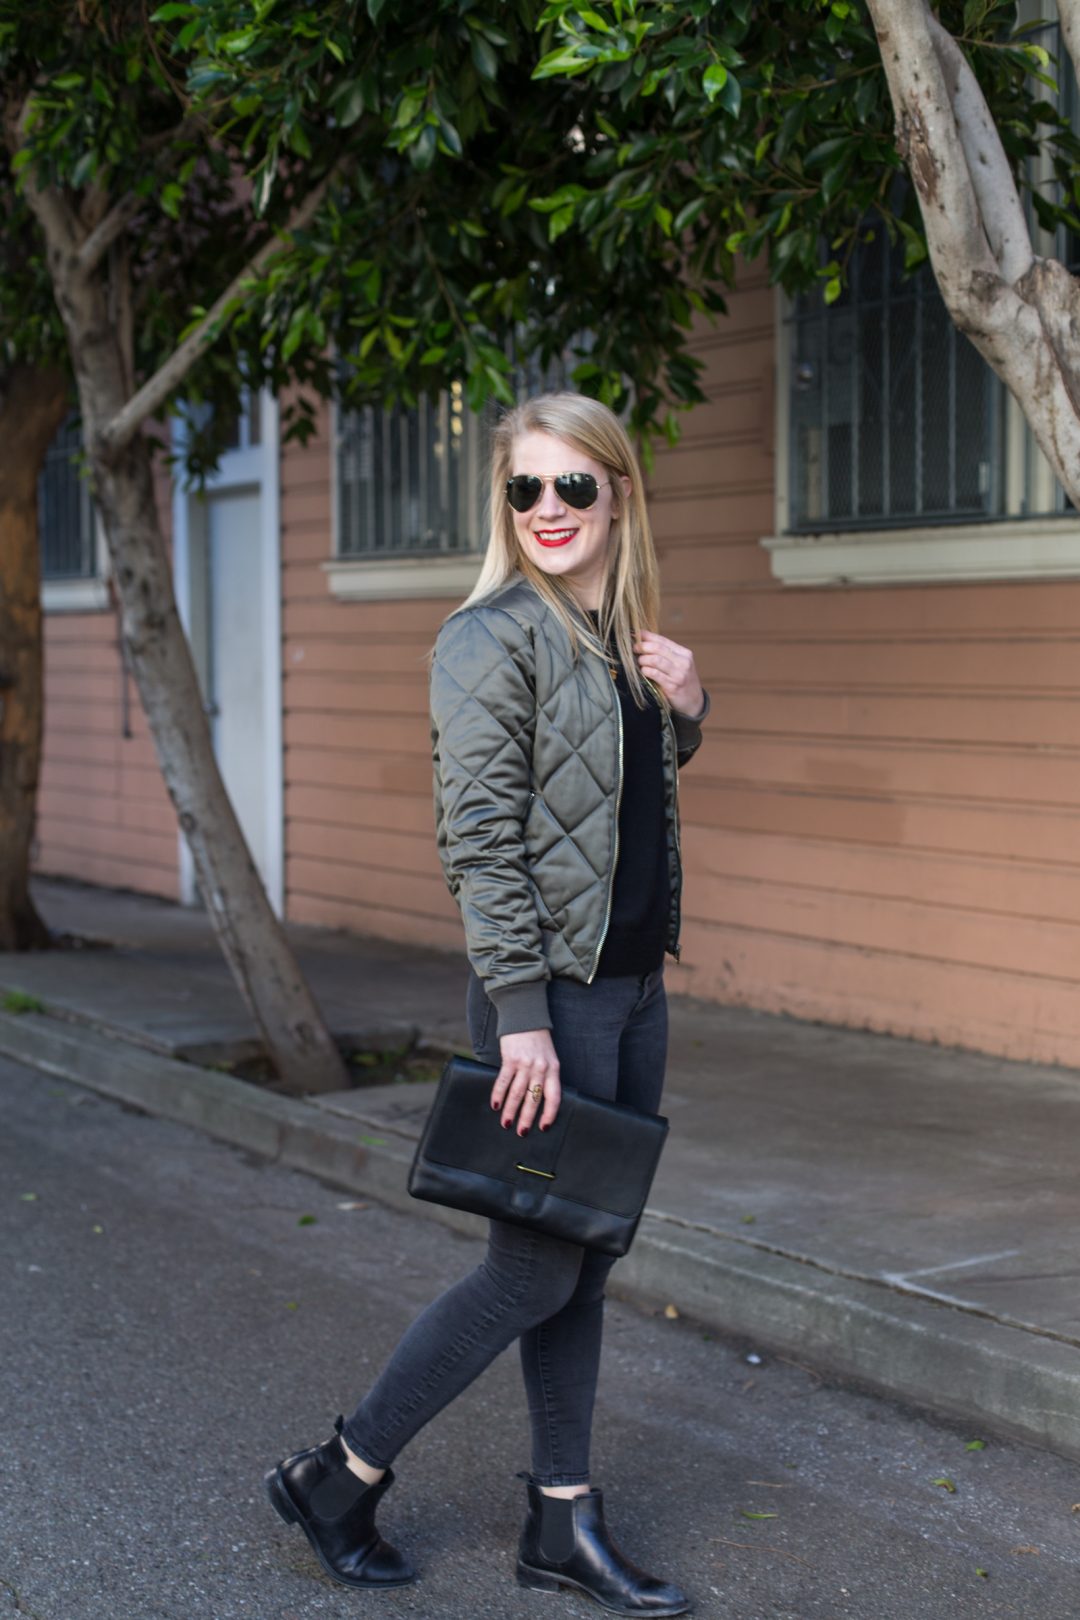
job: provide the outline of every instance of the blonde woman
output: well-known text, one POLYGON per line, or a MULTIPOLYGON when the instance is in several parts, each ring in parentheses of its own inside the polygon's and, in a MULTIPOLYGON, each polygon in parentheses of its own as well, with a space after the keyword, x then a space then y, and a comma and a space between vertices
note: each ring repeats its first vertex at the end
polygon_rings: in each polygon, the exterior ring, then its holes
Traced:
MULTIPOLYGON (((698 748, 708 704, 691 651, 658 633, 658 579, 641 475, 630 441, 611 410, 580 395, 558 392, 529 400, 505 416, 493 435, 491 540, 477 586, 438 632, 430 686, 438 850, 449 886, 461 909, 470 964, 466 1014, 476 1057, 499 1067, 490 1098, 504 1129, 545 1131, 556 1117, 563 1085, 654 1114, 659 1108, 668 1038, 663 959, 678 954, 681 882, 676 772, 698 748)), ((391 1464, 408 1441, 516 1339, 519 1343, 533 1445, 516 1578, 524 1587, 581 1590, 618 1615, 685 1614, 691 1605, 679 1587, 644 1572, 621 1553, 605 1529, 602 1493, 590 1483, 589 1450, 609 1257, 523 1227, 492 1221, 486 1259, 426 1308, 408 1329, 374 1386, 329 1441, 288 1458, 266 1477, 274 1507, 303 1528, 326 1570, 342 1583, 363 1588, 393 1587, 414 1579, 413 1567, 375 1529, 375 1507, 393 1480, 391 1464)))

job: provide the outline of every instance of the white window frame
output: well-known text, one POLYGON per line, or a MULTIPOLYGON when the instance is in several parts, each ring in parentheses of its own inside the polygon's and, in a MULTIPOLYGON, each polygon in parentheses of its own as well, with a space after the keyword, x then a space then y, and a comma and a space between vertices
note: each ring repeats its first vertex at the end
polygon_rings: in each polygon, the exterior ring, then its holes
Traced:
POLYGON ((452 553, 429 552, 412 556, 406 553, 391 556, 367 555, 342 555, 338 460, 340 448, 339 405, 333 400, 330 415, 331 557, 322 564, 331 594, 338 600, 394 600, 424 598, 459 599, 469 594, 477 581, 484 558, 483 549, 452 553))

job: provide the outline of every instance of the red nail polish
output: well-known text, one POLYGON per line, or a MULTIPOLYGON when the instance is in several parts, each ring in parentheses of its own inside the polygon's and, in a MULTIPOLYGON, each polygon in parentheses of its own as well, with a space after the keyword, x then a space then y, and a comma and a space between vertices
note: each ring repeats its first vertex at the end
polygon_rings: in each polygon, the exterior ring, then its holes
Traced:
POLYGON ((528 1128, 518 1131, 519 1137, 523 1137, 527 1136, 528 1132, 528 1128))
POLYGON ((511 1121, 502 1121, 502 1129, 507 1130, 511 1128, 511 1121))

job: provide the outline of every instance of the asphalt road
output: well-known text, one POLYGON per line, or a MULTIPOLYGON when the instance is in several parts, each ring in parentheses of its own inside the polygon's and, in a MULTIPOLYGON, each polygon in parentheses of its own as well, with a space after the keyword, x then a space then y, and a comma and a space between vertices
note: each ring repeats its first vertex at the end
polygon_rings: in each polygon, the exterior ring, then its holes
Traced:
MULTIPOLYGON (((0 1333, 0 1615, 55 1620, 300 1620, 377 1615, 383 1620, 588 1620, 605 1612, 583 1598, 523 1593, 512 1577, 523 1490, 514 1473, 528 1463, 525 1412, 515 1355, 505 1356, 403 1453, 379 1522, 418 1562, 422 1580, 395 1593, 356 1595, 324 1578, 299 1531, 274 1517, 262 1493, 262 1472, 286 1452, 325 1437, 337 1412, 352 1405, 413 1314, 444 1284, 478 1261, 480 1246, 428 1221, 355 1202, 343 1193, 9 1063, 0 1062, 0 1250, 5 1268, 0 1333)), ((1080 1613, 1080 1469, 1049 1455, 955 1427, 824 1380, 816 1371, 716 1339, 693 1322, 610 1304, 593 1461, 614 1532, 629 1554, 692 1591, 698 1615, 723 1620, 1075 1620, 1080 1613)))

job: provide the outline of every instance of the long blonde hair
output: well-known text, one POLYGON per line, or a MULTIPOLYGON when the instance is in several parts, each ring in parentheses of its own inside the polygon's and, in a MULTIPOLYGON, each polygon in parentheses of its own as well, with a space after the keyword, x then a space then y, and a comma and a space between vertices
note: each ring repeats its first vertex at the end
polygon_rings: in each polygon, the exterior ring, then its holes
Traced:
MULTIPOLYGON (((499 590, 517 570, 526 577, 566 628, 575 660, 582 644, 604 657, 606 644, 613 638, 637 705, 644 708, 646 683, 638 669, 632 646, 635 633, 657 628, 659 616, 659 573, 645 499, 643 478, 631 441, 614 411, 598 401, 572 392, 553 392, 530 398, 504 414, 495 427, 492 442, 488 547, 476 585, 455 613, 499 590), (530 432, 541 432, 565 441, 603 466, 610 473, 614 507, 612 534, 606 558, 597 635, 569 586, 560 577, 547 575, 524 554, 516 535, 512 511, 504 495, 516 439, 530 432), (619 479, 628 477, 632 488, 627 498, 619 479)), ((663 708, 668 707, 662 691, 648 683, 663 708)))

